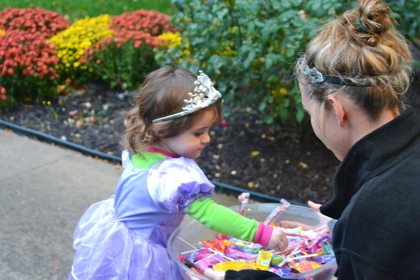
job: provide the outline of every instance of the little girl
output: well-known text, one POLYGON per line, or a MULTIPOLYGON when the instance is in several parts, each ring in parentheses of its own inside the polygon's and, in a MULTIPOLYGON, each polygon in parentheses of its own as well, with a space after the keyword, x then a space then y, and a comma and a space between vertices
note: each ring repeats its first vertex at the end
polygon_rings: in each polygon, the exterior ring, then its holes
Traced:
POLYGON ((151 73, 146 77, 136 97, 136 104, 129 112, 122 156, 124 170, 119 181, 115 194, 106 200, 94 204, 88 209, 79 222, 74 233, 74 247, 76 251, 71 273, 68 279, 119 279, 153 280, 164 279, 188 279, 167 252, 167 242, 170 235, 180 224, 185 214, 188 214, 203 224, 219 233, 258 243, 265 247, 279 251, 287 248, 287 239, 281 230, 244 217, 226 207, 216 204, 211 198, 215 187, 206 177, 194 160, 200 156, 202 149, 210 142, 209 129, 221 120, 221 94, 214 87, 208 76, 201 72, 198 76, 187 71, 166 66, 151 73))

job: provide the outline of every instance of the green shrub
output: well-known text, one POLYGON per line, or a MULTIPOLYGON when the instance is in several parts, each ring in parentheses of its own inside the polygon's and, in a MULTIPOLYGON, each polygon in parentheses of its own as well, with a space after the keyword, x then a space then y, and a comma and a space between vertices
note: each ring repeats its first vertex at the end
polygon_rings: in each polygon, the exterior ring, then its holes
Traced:
POLYGON ((210 0, 206 1, 196 0, 172 0, 178 10, 172 17, 172 21, 177 29, 181 31, 182 41, 182 47, 163 52, 157 53, 156 57, 160 64, 175 64, 196 72, 201 69, 216 81, 218 90, 223 93, 227 108, 240 107, 253 107, 259 109, 267 123, 272 123, 276 117, 285 122, 296 119, 302 120, 304 111, 295 105, 300 102, 300 94, 290 82, 292 65, 307 43, 312 37, 316 28, 320 23, 321 19, 332 16, 343 9, 343 3, 335 1, 304 0, 286 0, 278 1, 256 0, 228 0, 222 1, 210 0))
POLYGON ((420 0, 389 0, 388 2, 390 6, 394 13, 394 16, 397 22, 397 29, 401 31, 404 35, 406 37, 410 39, 420 38, 420 0))
MULTIPOLYGON (((172 17, 172 21, 182 35, 182 46, 156 53, 156 58, 161 65, 172 64, 197 72, 200 68, 217 81, 217 88, 223 93, 227 108, 240 107, 253 107, 259 110, 267 123, 273 123, 275 119, 284 122, 300 122, 305 114, 301 107, 299 91, 291 76, 294 63, 309 41, 316 34, 317 28, 326 21, 341 13, 355 3, 355 1, 317 0, 284 0, 280 1, 266 0, 171 0, 177 10, 172 17)), ((420 0, 402 1, 416 11, 420 5, 412 6, 420 0)), ((400 25, 407 27, 408 21, 400 25)))

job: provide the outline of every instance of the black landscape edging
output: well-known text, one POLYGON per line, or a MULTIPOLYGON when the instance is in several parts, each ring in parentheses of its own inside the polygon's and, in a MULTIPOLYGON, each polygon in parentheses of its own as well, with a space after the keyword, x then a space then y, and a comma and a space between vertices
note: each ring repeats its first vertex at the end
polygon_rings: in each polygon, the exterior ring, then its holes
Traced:
POLYGON ((76 144, 66 141, 38 131, 26 128, 10 123, 0 120, 0 128, 5 129, 9 129, 17 134, 26 136, 30 138, 34 138, 38 140, 59 146, 71 149, 72 150, 77 151, 90 156, 108 160, 111 161, 117 161, 121 163, 121 158, 116 156, 111 155, 101 152, 76 144))
MULTIPOLYGON (((117 162, 121 164, 121 157, 111 155, 101 152, 76 144, 69 142, 35 130, 26 128, 1 120, 0 121, 0 129, 7 129, 11 130, 17 134, 26 136, 30 138, 34 138, 40 141, 45 142, 76 151, 83 153, 81 154, 92 156, 92 157, 110 161, 111 162, 117 162)), ((250 193, 250 199, 260 202, 269 203, 279 203, 281 198, 278 198, 263 194, 228 185, 217 181, 211 181, 216 187, 216 192, 225 194, 238 196, 240 194, 244 192, 250 193)), ((297 202, 291 201, 289 202, 295 205, 306 206, 305 204, 297 202)))

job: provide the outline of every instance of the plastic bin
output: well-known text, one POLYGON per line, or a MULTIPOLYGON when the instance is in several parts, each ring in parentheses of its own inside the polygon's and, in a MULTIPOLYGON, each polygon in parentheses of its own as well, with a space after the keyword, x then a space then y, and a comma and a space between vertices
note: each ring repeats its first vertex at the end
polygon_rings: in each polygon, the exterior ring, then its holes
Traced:
MULTIPOLYGON (((183 225, 173 232, 168 241, 168 251, 171 256, 178 264, 181 268, 199 279, 208 279, 207 277, 198 274, 189 269, 185 264, 177 259, 180 253, 192 250, 196 247, 199 241, 208 240, 214 240, 216 232, 209 229, 195 220, 191 220, 183 225)), ((325 224, 328 220, 323 216, 308 207, 302 206, 290 205, 275 221, 287 220, 299 222, 309 225, 314 229, 325 224)), ((336 260, 334 259, 320 267, 310 271, 303 273, 287 276, 282 278, 293 279, 327 280, 332 279, 337 268, 336 260)), ((256 203, 247 205, 245 211, 245 216, 262 222, 271 213, 273 209, 279 206, 279 204, 271 203, 256 203)), ((239 206, 235 206, 230 208, 237 211, 239 206)))

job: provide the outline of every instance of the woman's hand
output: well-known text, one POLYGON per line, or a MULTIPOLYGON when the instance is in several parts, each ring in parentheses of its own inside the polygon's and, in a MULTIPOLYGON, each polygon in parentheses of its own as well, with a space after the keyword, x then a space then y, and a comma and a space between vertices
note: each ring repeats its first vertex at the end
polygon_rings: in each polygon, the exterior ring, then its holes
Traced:
MULTIPOLYGON (((287 228, 291 228, 302 227, 303 230, 308 230, 313 229, 313 226, 310 226, 299 222, 289 221, 282 221, 278 224, 282 227, 287 228)), ((317 212, 320 212, 320 206, 321 208, 322 204, 315 203, 311 201, 308 201, 307 203, 309 207, 313 210, 317 212)), ((331 220, 331 218, 321 214, 324 218, 325 219, 325 223, 328 223, 329 220, 331 220)))
POLYGON ((320 212, 320 207, 323 205, 321 204, 320 204, 313 202, 309 200, 307 203, 309 207, 315 211, 320 212))
POLYGON ((225 276, 225 272, 220 271, 216 271, 210 268, 208 269, 206 269, 204 275, 208 278, 214 280, 224 280, 225 276))

